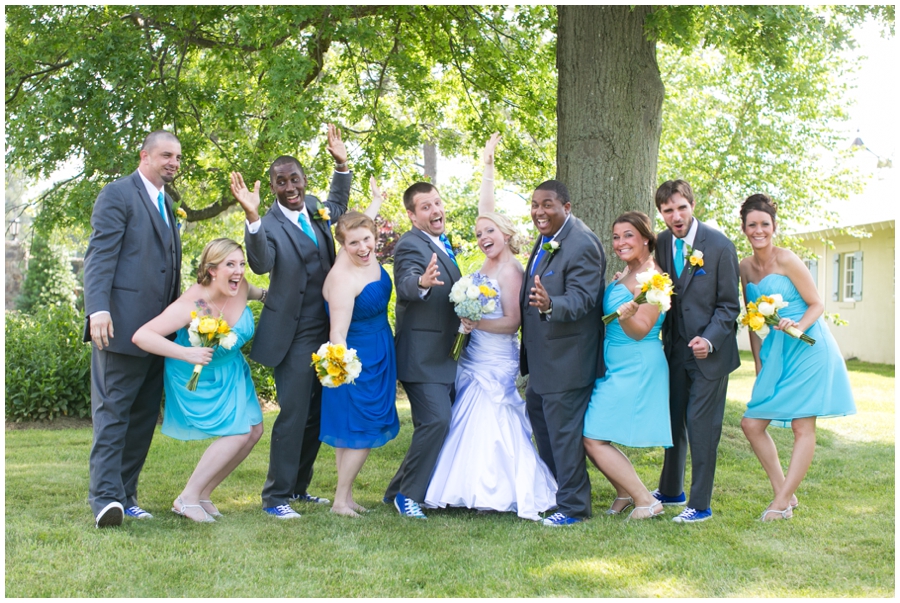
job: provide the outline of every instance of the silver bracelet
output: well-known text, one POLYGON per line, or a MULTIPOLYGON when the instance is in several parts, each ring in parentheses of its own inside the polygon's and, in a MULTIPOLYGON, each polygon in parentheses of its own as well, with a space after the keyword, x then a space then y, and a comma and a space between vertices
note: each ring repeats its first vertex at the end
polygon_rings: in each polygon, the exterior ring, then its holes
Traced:
POLYGON ((482 176, 482 179, 488 181, 494 181, 494 178, 485 176, 482 176))
POLYGON ((261 288, 261 294, 259 300, 261 303, 265 303, 268 293, 268 289, 264 288, 261 288))

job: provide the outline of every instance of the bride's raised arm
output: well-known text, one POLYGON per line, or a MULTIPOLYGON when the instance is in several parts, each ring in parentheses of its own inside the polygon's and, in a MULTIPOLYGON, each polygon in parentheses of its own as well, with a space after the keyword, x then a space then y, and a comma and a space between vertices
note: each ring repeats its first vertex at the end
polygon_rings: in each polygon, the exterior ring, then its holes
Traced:
POLYGON ((372 201, 370 205, 363 213, 374 221, 384 200, 386 200, 386 192, 381 191, 374 176, 370 177, 370 188, 372 197, 372 201))
POLYGON ((500 139, 500 132, 494 132, 484 146, 483 157, 484 167, 480 192, 478 210, 480 214, 495 212, 494 182, 494 156, 495 150, 500 139))

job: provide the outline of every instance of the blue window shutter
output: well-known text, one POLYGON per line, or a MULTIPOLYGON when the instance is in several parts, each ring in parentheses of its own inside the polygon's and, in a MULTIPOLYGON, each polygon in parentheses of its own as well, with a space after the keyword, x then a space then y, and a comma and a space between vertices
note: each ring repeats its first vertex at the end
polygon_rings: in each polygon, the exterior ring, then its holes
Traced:
POLYGON ((832 295, 832 301, 839 301, 841 262, 841 254, 835 253, 833 256, 833 272, 832 295))
POLYGON ((818 289, 818 269, 817 265, 818 263, 817 259, 811 259, 807 261, 807 265, 812 277, 813 281, 818 289))
POLYGON ((854 253, 854 277, 852 289, 852 296, 855 301, 862 301, 862 295, 863 255, 862 250, 854 253))

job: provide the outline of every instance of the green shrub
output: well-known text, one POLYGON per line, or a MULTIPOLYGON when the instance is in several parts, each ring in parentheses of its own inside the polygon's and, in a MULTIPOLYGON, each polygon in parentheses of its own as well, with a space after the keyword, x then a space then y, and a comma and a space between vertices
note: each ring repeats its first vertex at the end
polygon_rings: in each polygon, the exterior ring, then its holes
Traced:
POLYGON ((5 318, 6 420, 19 422, 33 420, 52 419, 59 416, 89 417, 91 413, 90 396, 90 346, 82 342, 83 318, 71 305, 61 304, 38 308, 32 315, 19 312, 7 312, 5 318))
POLYGON ((76 302, 77 281, 70 264, 61 250, 50 245, 46 238, 37 234, 34 239, 31 247, 29 260, 21 295, 17 302, 17 308, 25 312, 33 312, 45 307, 66 305, 74 306, 76 302))
MULTIPOLYGON (((274 375, 274 369, 260 364, 250 359, 249 355, 253 342, 254 338, 251 338, 241 349, 250 367, 252 379, 254 383, 258 397, 265 400, 274 402, 276 398, 274 375)), ((259 321, 259 316, 263 306, 260 302, 253 301, 248 304, 253 313, 254 323, 258 325, 259 321)))

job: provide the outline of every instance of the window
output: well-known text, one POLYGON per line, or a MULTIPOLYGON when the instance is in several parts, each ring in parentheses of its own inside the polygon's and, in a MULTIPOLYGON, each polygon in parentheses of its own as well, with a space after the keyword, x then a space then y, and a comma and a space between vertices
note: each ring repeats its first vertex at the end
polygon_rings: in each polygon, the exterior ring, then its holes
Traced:
POLYGON ((808 269, 811 274, 814 283, 817 289, 818 287, 818 263, 817 259, 805 259, 804 263, 808 269))
POLYGON ((861 251, 843 254, 843 261, 844 265, 843 274, 843 301, 861 301, 862 297, 862 271, 863 267, 861 251))

